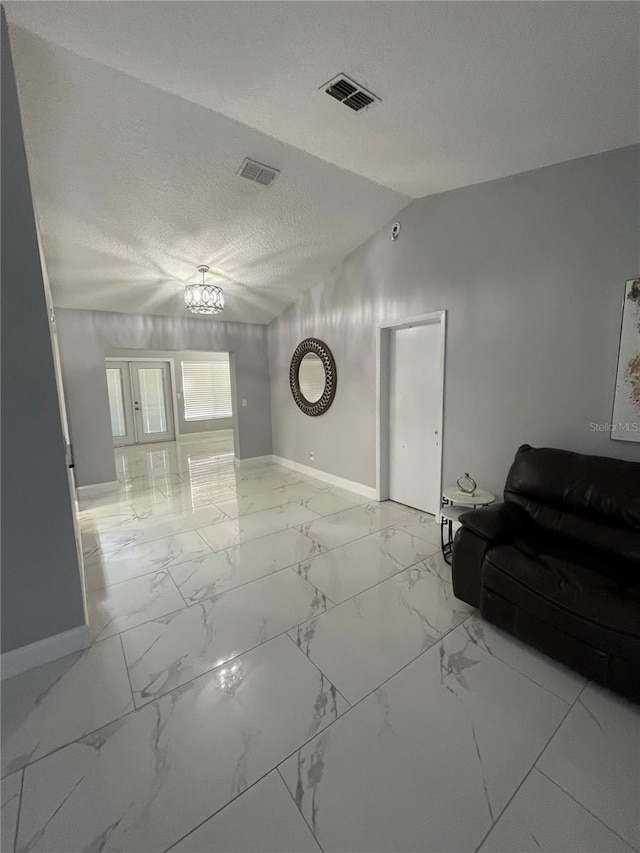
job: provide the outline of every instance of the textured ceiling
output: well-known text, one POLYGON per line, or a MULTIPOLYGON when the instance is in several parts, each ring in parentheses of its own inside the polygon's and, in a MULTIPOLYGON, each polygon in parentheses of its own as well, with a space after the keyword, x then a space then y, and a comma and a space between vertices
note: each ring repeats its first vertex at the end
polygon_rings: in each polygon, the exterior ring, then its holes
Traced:
POLYGON ((158 314, 183 314, 183 283, 201 280, 194 267, 203 261, 221 275, 207 277, 225 288, 226 308, 221 320, 266 323, 408 203, 406 196, 336 167, 226 117, 14 28, 12 34, 32 180, 54 301, 58 306, 158 314), (269 189, 235 175, 246 154, 282 170, 269 189))
POLYGON ((11 2, 7 4, 33 182, 55 300, 58 305, 160 313, 181 312, 181 282, 197 279, 193 267, 202 260, 225 272, 229 307, 224 318, 265 323, 403 207, 407 199, 630 144, 639 140, 638 62, 640 3, 432 2, 183 2, 69 3, 11 2), (380 104, 355 115, 317 89, 338 72, 345 72, 383 98, 380 104), (233 176, 245 155, 281 168, 283 172, 267 190, 233 176))

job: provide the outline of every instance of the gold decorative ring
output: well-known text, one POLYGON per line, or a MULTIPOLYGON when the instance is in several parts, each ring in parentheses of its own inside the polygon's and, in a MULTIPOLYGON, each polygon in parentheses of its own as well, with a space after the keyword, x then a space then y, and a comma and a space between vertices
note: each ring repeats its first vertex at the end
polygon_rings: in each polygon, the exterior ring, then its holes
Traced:
POLYGON ((466 471, 463 476, 457 479, 457 483, 458 489, 462 492, 466 494, 472 494, 476 491, 477 487, 477 483, 466 471), (466 481, 465 485, 462 484, 466 481))

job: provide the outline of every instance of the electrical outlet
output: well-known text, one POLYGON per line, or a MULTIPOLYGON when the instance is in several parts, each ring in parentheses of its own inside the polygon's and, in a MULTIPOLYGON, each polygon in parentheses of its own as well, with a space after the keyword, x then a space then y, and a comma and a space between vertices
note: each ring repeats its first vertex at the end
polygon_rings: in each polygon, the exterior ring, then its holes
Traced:
POLYGON ((309 457, 310 461, 314 461, 315 455, 313 451, 309 451, 309 457))
POLYGON ((242 399, 242 407, 247 407, 248 403, 247 399, 242 399))

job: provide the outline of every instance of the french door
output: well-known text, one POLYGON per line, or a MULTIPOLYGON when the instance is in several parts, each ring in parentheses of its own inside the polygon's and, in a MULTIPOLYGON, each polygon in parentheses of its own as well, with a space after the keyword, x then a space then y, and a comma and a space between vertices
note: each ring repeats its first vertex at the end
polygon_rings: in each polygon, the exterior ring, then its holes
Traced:
POLYGON ((115 446, 142 444, 161 441, 170 441, 175 439, 170 369, 169 362, 126 360, 128 361, 106 360, 106 372, 112 433, 115 446))

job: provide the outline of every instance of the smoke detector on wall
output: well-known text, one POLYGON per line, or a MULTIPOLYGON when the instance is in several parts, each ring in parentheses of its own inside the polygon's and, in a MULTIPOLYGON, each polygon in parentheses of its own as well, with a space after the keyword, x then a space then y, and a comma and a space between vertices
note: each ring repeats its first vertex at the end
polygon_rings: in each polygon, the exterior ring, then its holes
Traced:
POLYGON ((247 158, 246 157, 236 174, 247 179, 265 186, 269 186, 273 182, 280 172, 278 169, 247 158))
POLYGON ((343 74, 340 74, 321 87, 327 94, 341 103, 345 106, 354 111, 359 111, 380 100, 378 97, 350 78, 343 74))

